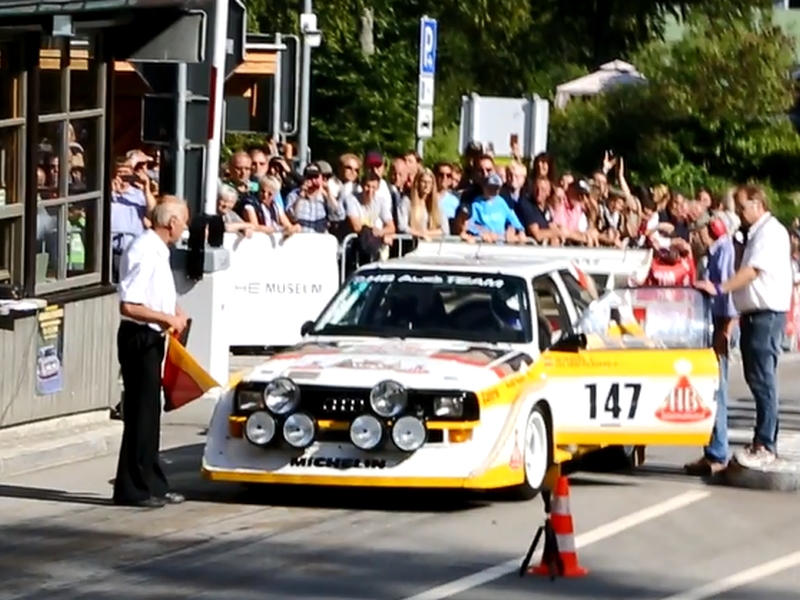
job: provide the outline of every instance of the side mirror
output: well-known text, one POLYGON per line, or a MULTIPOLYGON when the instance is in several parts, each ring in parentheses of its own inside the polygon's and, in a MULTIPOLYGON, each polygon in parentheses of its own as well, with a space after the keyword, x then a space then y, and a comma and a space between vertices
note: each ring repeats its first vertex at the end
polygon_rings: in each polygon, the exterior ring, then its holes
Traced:
POLYGON ((314 322, 312 321, 307 321, 302 324, 300 331, 302 337, 307 335, 313 330, 314 326, 314 322))
POLYGON ((588 341, 587 340, 587 336, 583 333, 572 333, 561 337, 558 341, 549 348, 549 350, 559 352, 577 352, 586 349, 588 341))

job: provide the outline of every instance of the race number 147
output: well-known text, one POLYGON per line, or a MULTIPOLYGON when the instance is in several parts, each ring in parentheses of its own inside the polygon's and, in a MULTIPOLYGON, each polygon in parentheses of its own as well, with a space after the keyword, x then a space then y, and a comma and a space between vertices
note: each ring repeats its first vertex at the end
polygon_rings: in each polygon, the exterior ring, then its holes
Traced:
POLYGON ((642 386, 638 383, 613 383, 606 389, 602 389, 595 383, 585 385, 589 395, 589 404, 590 420, 598 419, 599 402, 602 397, 603 400, 602 410, 616 420, 620 420, 624 413, 626 419, 631 420, 635 418, 642 386))

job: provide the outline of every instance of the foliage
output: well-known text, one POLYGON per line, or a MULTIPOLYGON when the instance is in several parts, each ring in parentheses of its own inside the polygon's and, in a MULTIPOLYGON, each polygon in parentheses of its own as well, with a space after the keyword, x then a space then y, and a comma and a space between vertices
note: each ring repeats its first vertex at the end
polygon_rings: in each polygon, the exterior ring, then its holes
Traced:
MULTIPOLYGON (((783 113, 792 101, 786 76, 791 59, 786 38, 751 19, 754 8, 769 8, 771 0, 596 0, 592 2, 566 2, 562 0, 475 0, 469 3, 452 0, 328 0, 315 6, 324 43, 313 51, 310 141, 314 156, 329 159, 343 151, 363 152, 374 147, 391 154, 413 148, 417 86, 418 19, 425 14, 440 20, 434 138, 425 144, 425 161, 458 160, 458 125, 462 95, 473 92, 486 96, 520 96, 535 93, 551 99, 557 84, 596 69, 603 62, 619 58, 635 63, 651 83, 622 89, 595 99, 571 102, 565 111, 551 111, 550 147, 562 167, 588 172, 598 166, 604 150, 611 148, 627 158, 631 180, 664 181, 690 191, 702 184, 720 185, 755 178, 770 180, 778 195, 791 188, 800 189, 800 171, 794 168, 800 156, 800 140, 783 113), (685 40, 671 47, 661 42, 669 17, 686 17, 695 24, 685 40), (370 37, 361 23, 366 9, 375 17, 371 29, 374 54, 363 53, 362 42, 370 37)), ((297 0, 247 0, 250 31, 297 33, 301 3, 297 0)), ((259 144, 261 139, 238 135, 228 137, 227 151, 259 144)))
POLYGON ((691 192, 701 185, 757 180, 770 182, 778 192, 800 187, 800 177, 791 166, 800 160, 800 137, 785 112, 792 104, 794 90, 790 75, 793 64, 793 40, 759 18, 726 16, 723 27, 718 19, 695 18, 683 40, 671 45, 656 41, 643 47, 633 61, 648 80, 646 84, 621 87, 595 98, 570 104, 551 118, 551 148, 570 165, 583 169, 594 168, 604 149, 610 147, 627 158, 628 170, 647 182, 661 181, 691 192))

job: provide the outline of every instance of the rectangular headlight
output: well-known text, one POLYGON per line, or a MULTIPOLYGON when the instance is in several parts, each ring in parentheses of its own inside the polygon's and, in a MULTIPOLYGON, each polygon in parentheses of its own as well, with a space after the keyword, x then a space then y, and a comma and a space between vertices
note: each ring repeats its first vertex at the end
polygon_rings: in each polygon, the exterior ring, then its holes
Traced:
POLYGON ((259 390, 237 390, 236 395, 236 407, 238 412, 245 412, 254 411, 263 408, 263 392, 259 390))
POLYGON ((443 396, 434 399, 433 407, 434 415, 438 417, 455 418, 462 417, 464 413, 464 402, 462 397, 457 397, 443 396))

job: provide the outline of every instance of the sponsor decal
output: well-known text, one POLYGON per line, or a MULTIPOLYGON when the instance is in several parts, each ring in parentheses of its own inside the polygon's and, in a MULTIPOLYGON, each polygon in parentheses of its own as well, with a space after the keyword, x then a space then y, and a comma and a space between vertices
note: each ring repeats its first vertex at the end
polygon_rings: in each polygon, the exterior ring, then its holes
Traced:
POLYGON ((518 436, 518 432, 519 431, 515 430, 514 437, 514 445, 509 463, 510 468, 514 470, 518 470, 522 468, 523 464, 523 456, 519 445, 518 436))
POLYGON ((332 367, 336 368, 362 370, 383 370, 409 374, 425 374, 430 373, 423 364, 404 364, 400 361, 393 361, 389 362, 385 361, 368 359, 350 359, 348 358, 333 364, 332 367))
POLYGON ((295 457, 290 460, 290 466, 297 467, 307 467, 330 468, 343 470, 352 469, 383 469, 387 467, 387 459, 368 459, 312 456, 310 457, 295 457))
POLYGON ((679 376, 678 382, 662 404, 657 410, 655 415, 659 420, 669 423, 694 423, 706 420, 711 416, 712 412, 703 402, 698 392, 691 384, 689 378, 692 368, 690 361, 682 359, 675 363, 675 369, 679 376))
POLYGON ((480 287, 499 289, 504 287, 505 281, 499 278, 453 274, 444 276, 436 274, 420 273, 384 273, 357 275, 352 278, 352 283, 394 283, 441 285, 480 287))
POLYGON ((593 356, 591 352, 581 352, 577 353, 554 353, 543 356, 542 362, 545 367, 569 369, 576 368, 601 368, 606 369, 615 368, 620 365, 619 361, 607 356, 600 357, 593 356))

